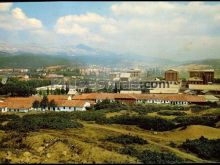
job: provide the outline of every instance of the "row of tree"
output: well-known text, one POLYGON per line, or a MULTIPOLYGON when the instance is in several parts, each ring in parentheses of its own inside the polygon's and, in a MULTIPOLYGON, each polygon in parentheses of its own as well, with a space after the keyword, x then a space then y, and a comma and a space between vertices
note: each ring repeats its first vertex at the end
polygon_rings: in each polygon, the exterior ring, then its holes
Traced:
POLYGON ((59 95, 63 95, 68 93, 69 91, 69 87, 66 87, 66 89, 62 88, 60 88, 62 89, 58 88, 54 90, 50 90, 48 87, 46 91, 43 91, 41 90, 37 93, 40 95, 45 95, 43 94, 50 95, 48 94, 59 95))
POLYGON ((49 101, 47 96, 45 95, 44 95, 42 100, 41 101, 35 100, 32 105, 33 108, 37 108, 38 109, 39 108, 44 109, 48 108, 50 111, 50 109, 54 109, 57 105, 54 99, 50 101, 49 101))
POLYGON ((16 78, 9 78, 6 82, 5 84, 0 83, 0 95, 20 96, 24 97, 25 96, 30 96, 37 93, 36 89, 35 88, 42 86, 50 85, 52 83, 48 80, 35 80, 23 81, 19 80, 16 78))

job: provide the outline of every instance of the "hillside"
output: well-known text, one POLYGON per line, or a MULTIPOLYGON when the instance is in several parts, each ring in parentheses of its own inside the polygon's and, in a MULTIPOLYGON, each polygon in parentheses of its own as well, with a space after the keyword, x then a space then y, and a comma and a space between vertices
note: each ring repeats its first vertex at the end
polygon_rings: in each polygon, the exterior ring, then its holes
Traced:
POLYGON ((210 68, 219 69, 220 69, 220 59, 205 59, 203 60, 194 61, 186 62, 184 65, 194 64, 201 65, 206 65, 210 67, 210 68))
POLYGON ((37 67, 41 66, 60 65, 66 64, 67 65, 71 64, 77 61, 78 63, 90 65, 98 65, 110 67, 120 67, 122 68, 130 66, 131 68, 139 66, 147 66, 151 67, 160 66, 171 66, 181 64, 180 62, 173 60, 146 55, 126 54, 121 54, 117 52, 107 51, 89 47, 90 46, 80 44, 75 46, 66 48, 66 51, 57 52, 52 54, 30 53, 19 51, 13 53, 5 51, 0 51, 0 67, 37 67))
POLYGON ((0 67, 3 68, 13 67, 20 68, 30 68, 43 67, 55 65, 68 65, 76 63, 75 60, 70 60, 67 58, 65 58, 57 56, 44 55, 26 54, 21 54, 17 55, 7 54, 3 53, 5 54, 0 54, 0 67))

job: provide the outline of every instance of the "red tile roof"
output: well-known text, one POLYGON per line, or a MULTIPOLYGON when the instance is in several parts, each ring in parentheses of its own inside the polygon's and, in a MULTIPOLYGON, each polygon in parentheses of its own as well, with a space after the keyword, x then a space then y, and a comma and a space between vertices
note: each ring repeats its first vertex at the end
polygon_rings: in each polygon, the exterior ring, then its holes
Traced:
POLYGON ((83 107, 85 105, 86 101, 82 100, 58 100, 56 101, 55 101, 57 105, 57 106, 62 107, 83 107))
POLYGON ((5 99, 5 103, 6 103, 8 108, 13 109, 30 109, 32 107, 32 103, 36 100, 40 101, 41 99, 40 97, 36 96, 32 96, 30 97, 9 97, 5 99))
POLYGON ((150 100, 159 100, 176 101, 180 101, 197 102, 206 102, 205 97, 203 96, 198 96, 182 94, 129 94, 111 93, 93 93, 89 94, 84 94, 76 96, 73 97, 74 100, 85 100, 108 99, 129 99, 150 100))
POLYGON ((48 99, 49 101, 54 100, 67 100, 68 98, 68 96, 66 95, 48 95, 48 99))
POLYGON ((0 102, 0 106, 1 108, 6 107, 7 107, 7 103, 3 102, 0 102))

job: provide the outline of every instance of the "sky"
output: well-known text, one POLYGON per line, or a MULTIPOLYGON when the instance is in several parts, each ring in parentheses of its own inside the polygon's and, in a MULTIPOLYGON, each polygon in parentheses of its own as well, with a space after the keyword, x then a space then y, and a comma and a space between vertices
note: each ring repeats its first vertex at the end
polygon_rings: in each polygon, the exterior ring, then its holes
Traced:
POLYGON ((220 58, 220 2, 199 2, 197 1, 189 2, 118 2, 114 1, 110 2, 81 2, 57 2, 26 2, 0 3, 0 50, 15 51, 19 50, 33 52, 42 52, 47 54, 51 54, 59 52, 74 52, 75 46, 79 44, 84 44, 93 48, 119 53, 131 55, 142 55, 152 57, 160 57, 170 59, 177 59, 190 60, 209 58, 220 58))

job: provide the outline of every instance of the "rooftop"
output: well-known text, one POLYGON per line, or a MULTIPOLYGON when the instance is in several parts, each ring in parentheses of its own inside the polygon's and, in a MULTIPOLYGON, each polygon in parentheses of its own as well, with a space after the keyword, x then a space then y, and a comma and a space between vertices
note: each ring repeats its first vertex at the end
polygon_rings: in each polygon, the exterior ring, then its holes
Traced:
POLYGON ((198 102, 206 102, 206 100, 204 96, 198 96, 183 94, 130 94, 112 93, 92 93, 90 94, 84 94, 76 96, 73 97, 73 100, 92 100, 101 99, 99 100, 108 99, 113 99, 111 100, 118 99, 154 99, 172 101, 181 101, 198 102))
POLYGON ((210 85, 203 85, 193 84, 189 84, 189 89, 194 90, 201 90, 216 91, 220 91, 220 85, 214 85, 216 84, 210 85))
POLYGON ((214 69, 204 69, 202 70, 196 69, 194 70, 189 70, 189 72, 214 72, 214 69))
POLYGON ((172 69, 168 69, 170 70, 166 70, 165 73, 173 72, 177 72, 179 71, 172 69))

